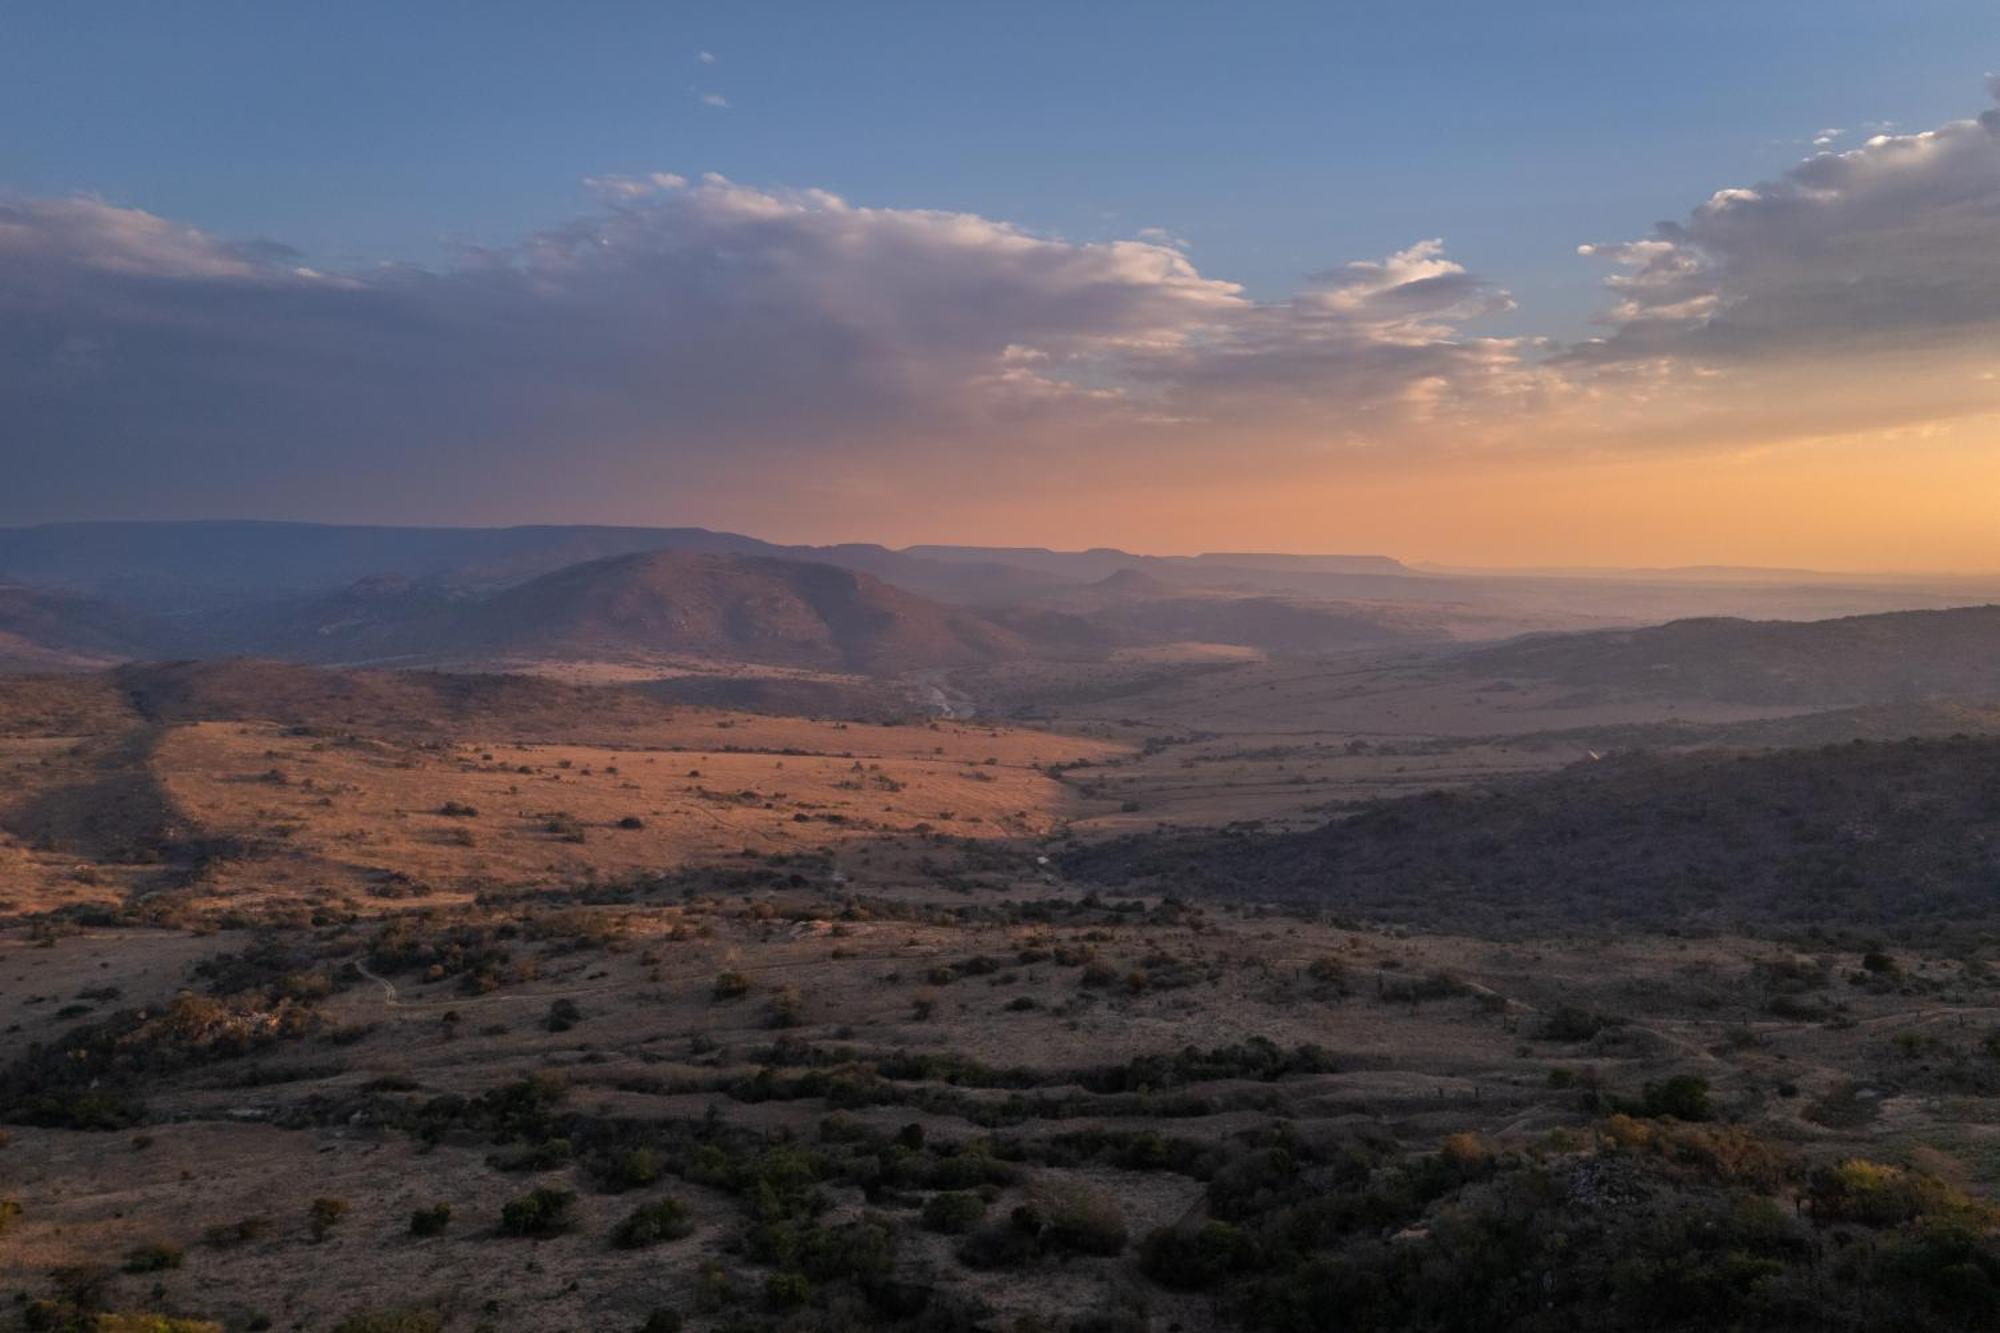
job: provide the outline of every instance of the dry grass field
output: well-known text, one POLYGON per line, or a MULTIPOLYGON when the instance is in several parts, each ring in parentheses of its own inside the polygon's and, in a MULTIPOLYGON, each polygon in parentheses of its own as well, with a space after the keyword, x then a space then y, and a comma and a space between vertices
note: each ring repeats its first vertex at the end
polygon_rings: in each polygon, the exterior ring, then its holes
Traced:
POLYGON ((28 1329, 769 1331, 869 1327, 1033 1333, 1312 1328, 1336 1305, 1360 1328, 1475 1329, 1492 1309, 1536 1309, 1510 1276, 1554 1263, 1606 1325, 1674 1298, 1663 1274, 1695 1268, 1748 1327, 1875 1327, 1892 1302, 1961 1328, 1960 1288, 1892 1277, 1933 1263, 1926 1227, 1987 1226, 2000 1172, 2000 980, 1984 938, 1922 948, 1840 932, 1557 936, 1509 942, 1257 906, 1103 894, 1059 877, 1060 848, 1160 824, 1311 823, 1333 802, 1568 763, 1588 744, 1541 729, 1656 721, 1640 705, 1469 689, 1407 666, 1345 678, 1263 663, 1188 674, 1122 697, 1048 705, 1032 718, 882 725, 624 702, 419 682, 454 708, 412 719, 400 683, 289 676, 248 704, 202 677, 132 714, 40 696, 0 745, 0 1121, 0 1282, 28 1329), (1779 1317, 1833 1302, 1863 1321, 1829 1326, 1779 1317))

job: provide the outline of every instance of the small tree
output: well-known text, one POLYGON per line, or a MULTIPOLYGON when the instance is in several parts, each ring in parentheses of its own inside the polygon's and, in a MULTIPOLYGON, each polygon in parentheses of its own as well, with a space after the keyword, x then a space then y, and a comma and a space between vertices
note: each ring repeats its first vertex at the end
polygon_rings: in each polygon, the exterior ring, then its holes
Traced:
POLYGON ((412 1212, 409 1225, 410 1234, 419 1237, 430 1237, 442 1234, 448 1228, 452 1211, 448 1202, 438 1202, 426 1208, 417 1209, 412 1212))

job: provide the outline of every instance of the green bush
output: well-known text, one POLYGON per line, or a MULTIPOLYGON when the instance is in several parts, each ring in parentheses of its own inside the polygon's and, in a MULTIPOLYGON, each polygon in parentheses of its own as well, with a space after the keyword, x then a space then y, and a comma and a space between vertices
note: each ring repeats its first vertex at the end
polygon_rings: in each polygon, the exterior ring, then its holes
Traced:
POLYGON ((970 1232, 984 1217, 988 1205, 977 1194, 967 1191, 953 1191, 936 1194, 927 1200, 922 1211, 922 1223, 926 1229, 943 1234, 964 1234, 970 1232))
POLYGON ((1155 1230, 1142 1245, 1141 1270, 1161 1285, 1184 1290, 1196 1290, 1212 1286, 1248 1265, 1254 1247, 1239 1227, 1211 1218, 1197 1228, 1171 1227, 1155 1230))
POLYGON ((184 1261, 184 1252, 178 1247, 163 1241, 151 1241, 127 1250, 124 1261, 124 1270, 129 1273, 139 1274, 159 1272, 181 1268, 184 1261))
POLYGON ((811 1282, 804 1274, 793 1272, 780 1272, 770 1275, 765 1284, 765 1297, 768 1304, 775 1310, 786 1310, 795 1309, 805 1304, 811 1295, 811 1282))
POLYGON ((233 1222, 213 1224, 204 1229, 203 1242, 213 1248, 226 1249, 249 1243, 261 1237, 268 1229, 268 1223, 264 1217, 252 1215, 233 1222))
POLYGON ((1639 1113, 1652 1118, 1669 1117, 1690 1122, 1709 1120, 1712 1113, 1708 1082, 1698 1076, 1683 1074, 1644 1086, 1639 1113))
POLYGON ((695 1228, 686 1207, 680 1200, 670 1196, 637 1207, 618 1224, 612 1234, 612 1243, 619 1248, 635 1249, 682 1238, 692 1233, 695 1228))
POLYGON ((1127 1243, 1127 1225, 1115 1201, 1106 1195, 1079 1185, 1066 1185, 1043 1191, 1039 1208, 1043 1222, 1039 1237, 1044 1246, 1053 1250, 1103 1256, 1117 1255, 1127 1243))
POLYGON ((413 1210, 409 1223, 409 1234, 419 1237, 432 1237, 442 1234, 448 1227, 452 1213, 449 1203, 439 1202, 425 1208, 413 1210))
POLYGON ((577 1197, 573 1191, 541 1186, 503 1205, 500 1226, 502 1234, 521 1237, 542 1238, 563 1234, 575 1224, 574 1207, 577 1197))
POLYGON ((362 1311, 350 1314, 334 1327, 333 1333, 441 1333, 444 1327, 443 1318, 434 1311, 422 1309, 402 1309, 398 1310, 362 1311))
POLYGON ((349 1211, 350 1205, 345 1199, 333 1197, 320 1197, 313 1200, 308 1209, 308 1224, 311 1237, 315 1242, 324 1240, 349 1211))

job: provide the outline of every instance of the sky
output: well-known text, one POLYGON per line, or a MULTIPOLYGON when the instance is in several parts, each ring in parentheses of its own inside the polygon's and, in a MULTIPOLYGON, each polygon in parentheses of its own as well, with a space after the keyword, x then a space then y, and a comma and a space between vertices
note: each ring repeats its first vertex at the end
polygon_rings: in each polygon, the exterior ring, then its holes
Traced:
POLYGON ((2000 5, 1949 2, 1190 4, 205 3, 22 2, 0 13, 0 521, 236 517, 425 523, 699 523, 780 539, 1355 551, 1464 564, 1717 564, 2000 571, 2000 5))

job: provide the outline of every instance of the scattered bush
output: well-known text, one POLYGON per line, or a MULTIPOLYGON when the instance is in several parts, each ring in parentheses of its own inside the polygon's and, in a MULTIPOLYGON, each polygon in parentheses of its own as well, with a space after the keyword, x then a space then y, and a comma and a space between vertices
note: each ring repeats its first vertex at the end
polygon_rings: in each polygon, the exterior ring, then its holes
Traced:
POLYGON ((612 1234, 612 1244, 621 1249, 635 1249, 682 1238, 692 1233, 695 1229, 685 1205, 677 1198, 667 1197, 637 1207, 618 1224, 612 1234))
POLYGON ((926 1201, 922 1211, 922 1222, 926 1229, 943 1234, 964 1234, 970 1232, 984 1217, 988 1205, 978 1194, 967 1191, 950 1191, 934 1195, 926 1201))
POLYGON ((203 1242, 213 1248, 223 1249, 232 1248, 249 1243, 263 1236, 268 1231, 268 1222, 264 1217, 252 1215, 242 1218, 232 1223, 217 1223, 204 1228, 203 1242))
POLYGON ((123 1268, 127 1273, 142 1274, 178 1269, 183 1265, 185 1254, 180 1248, 164 1241, 150 1241, 126 1251, 123 1268))
POLYGON ((583 1012, 573 999, 559 998, 551 1003, 545 1021, 546 1029, 553 1033, 561 1033, 569 1030, 582 1020, 583 1012))
POLYGON ((427 1207, 413 1210, 409 1223, 409 1234, 419 1237, 433 1237, 444 1233, 448 1227, 453 1212, 447 1202, 439 1202, 427 1207))
POLYGON ((519 1237, 540 1238, 552 1237, 568 1231, 575 1224, 574 1207, 577 1197, 573 1191, 544 1186, 511 1200, 503 1206, 499 1230, 504 1234, 519 1237))
POLYGON ((442 1333, 444 1322, 442 1316, 432 1310, 418 1309, 403 1309, 379 1311, 363 1311, 350 1314, 334 1327, 332 1333, 442 1333))

